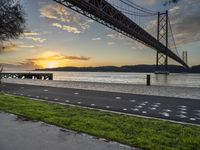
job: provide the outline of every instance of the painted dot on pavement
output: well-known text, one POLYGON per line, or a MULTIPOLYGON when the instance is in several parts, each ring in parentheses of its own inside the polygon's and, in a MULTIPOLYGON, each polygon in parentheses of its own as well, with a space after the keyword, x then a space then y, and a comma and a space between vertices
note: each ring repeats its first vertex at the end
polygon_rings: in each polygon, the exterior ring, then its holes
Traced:
POLYGON ((74 93, 74 95, 79 95, 79 93, 74 93))
POLYGON ((125 108, 122 109, 125 111, 127 111, 127 109, 125 108))
POLYGON ((58 101, 58 99, 56 98, 53 100, 58 101))
POLYGON ((178 107, 187 108, 187 106, 183 105, 182 105, 178 107))
POLYGON ((156 105, 161 105, 161 103, 153 103, 156 105))
POLYGON ((157 108, 153 107, 149 107, 150 110, 157 110, 157 108))
POLYGON ((177 117, 182 118, 186 118, 188 117, 182 114, 178 115, 176 115, 177 117))
POLYGON ((95 106, 95 104, 91 104, 91 106, 95 106))
POLYGON ((163 109, 164 112, 172 112, 172 110, 168 109, 163 109))
POLYGON ((180 114, 187 114, 187 112, 183 111, 179 111, 180 114))
POLYGON ((135 103, 137 101, 135 100, 130 100, 130 102, 135 103))
POLYGON ((187 109, 185 108, 179 108, 179 110, 183 111, 187 111, 187 109))
POLYGON ((146 101, 144 103, 146 104, 150 103, 146 101))
POLYGON ((134 111, 138 111, 140 110, 136 108, 132 109, 134 108, 130 109, 134 111))
POLYGON ((78 102, 78 104, 81 104, 81 102, 78 102))
POLYGON ((146 114, 148 112, 146 111, 142 111, 143 114, 146 114))
POLYGON ((139 108, 143 108, 143 106, 139 106, 141 105, 135 107, 139 108))
POLYGON ((69 100, 65 100, 65 102, 69 103, 70 101, 69 100))
POLYGON ((139 105, 145 106, 147 104, 143 103, 139 105))
POLYGON ((111 106, 106 106, 107 109, 111 108, 109 107, 111 106))
POLYGON ((160 113, 160 114, 166 117, 169 117, 170 116, 169 113, 164 112, 160 113))
POLYGON ((120 99, 122 98, 120 97, 115 97, 115 99, 119 100, 120 99))
POLYGON ((191 121, 195 121, 197 119, 193 118, 190 118, 191 121))
POLYGON ((44 89, 44 92, 48 92, 48 90, 46 89, 44 89))
POLYGON ((159 105, 152 105, 152 107, 159 107, 159 105))

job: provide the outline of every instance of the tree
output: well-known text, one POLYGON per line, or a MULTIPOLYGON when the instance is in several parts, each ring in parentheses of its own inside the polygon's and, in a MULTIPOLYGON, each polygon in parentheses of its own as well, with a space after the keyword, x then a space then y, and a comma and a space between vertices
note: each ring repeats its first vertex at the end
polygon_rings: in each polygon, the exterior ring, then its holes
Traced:
POLYGON ((18 2, 20 1, 12 0, 0 0, 0 41, 7 41, 13 39, 17 39, 23 32, 25 28, 25 14, 22 5, 18 2))
MULTIPOLYGON (((4 49, 3 44, 4 41, 7 41, 13 39, 17 39, 23 32, 25 28, 25 14, 23 9, 20 3, 19 4, 19 0, 0 0, 0 52, 4 49)), ((3 68, 3 65, 0 65, 0 85, 1 85, 1 81, 3 68)), ((1 89, 1 87, 0 86, 0 91, 1 89)))

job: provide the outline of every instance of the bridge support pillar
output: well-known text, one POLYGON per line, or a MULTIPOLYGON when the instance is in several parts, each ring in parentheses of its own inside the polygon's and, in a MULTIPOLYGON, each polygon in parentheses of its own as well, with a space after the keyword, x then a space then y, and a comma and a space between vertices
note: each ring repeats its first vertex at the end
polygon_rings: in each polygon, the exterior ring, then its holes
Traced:
POLYGON ((165 53, 161 53, 158 51, 157 50, 156 61, 156 72, 154 73, 163 74, 169 74, 168 67, 168 56, 167 52, 168 46, 168 26, 169 28, 168 19, 168 11, 167 11, 163 13, 160 13, 159 11, 158 16, 157 33, 157 40, 162 43, 166 46, 165 53))

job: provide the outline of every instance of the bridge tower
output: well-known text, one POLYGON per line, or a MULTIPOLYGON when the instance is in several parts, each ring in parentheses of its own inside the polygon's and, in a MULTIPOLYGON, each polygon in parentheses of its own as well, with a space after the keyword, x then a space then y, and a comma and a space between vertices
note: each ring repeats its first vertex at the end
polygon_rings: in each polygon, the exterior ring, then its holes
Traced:
POLYGON ((169 74, 168 67, 168 56, 167 52, 168 44, 168 34, 169 22, 168 11, 164 12, 158 12, 157 33, 157 40, 166 46, 165 53, 160 53, 162 52, 157 51, 156 60, 156 72, 154 73, 161 74, 169 74))

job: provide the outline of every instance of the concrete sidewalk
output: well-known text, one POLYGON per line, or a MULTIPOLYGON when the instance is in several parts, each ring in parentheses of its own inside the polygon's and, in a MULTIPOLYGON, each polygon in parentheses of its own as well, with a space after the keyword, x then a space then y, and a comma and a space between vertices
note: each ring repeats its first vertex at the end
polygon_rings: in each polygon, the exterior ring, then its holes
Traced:
POLYGON ((21 118, 11 114, 0 113, 0 150, 136 150, 136 149, 114 142, 110 142, 103 139, 98 139, 94 137, 84 134, 82 134, 67 130, 40 122, 33 122, 24 118, 21 118))

